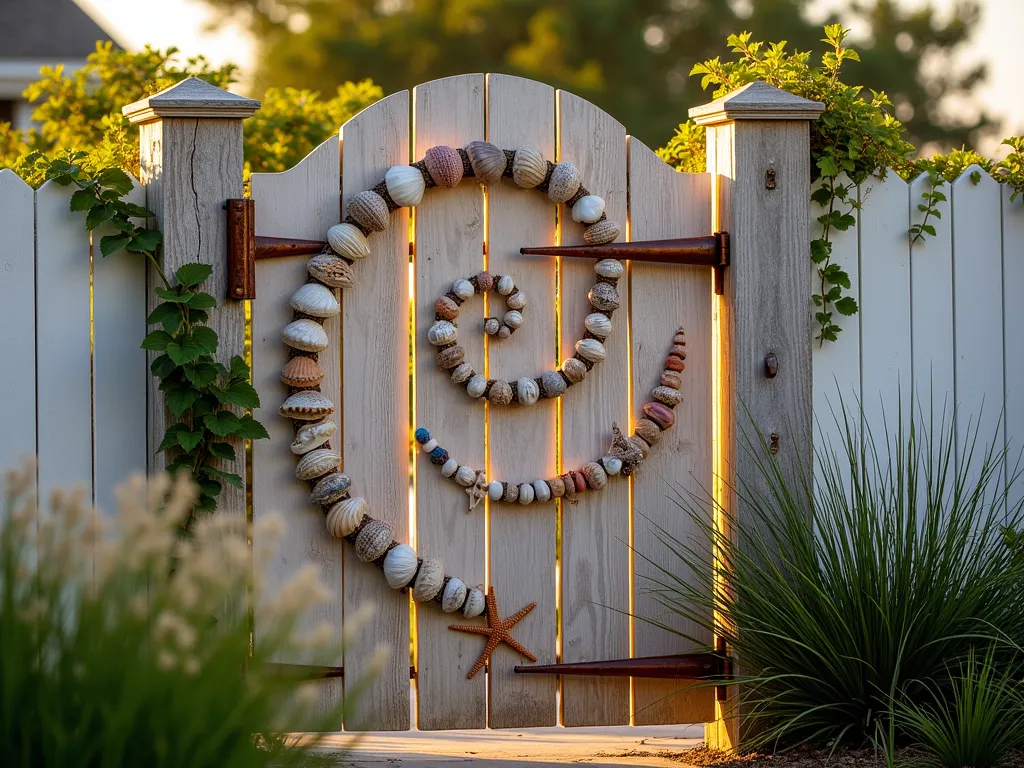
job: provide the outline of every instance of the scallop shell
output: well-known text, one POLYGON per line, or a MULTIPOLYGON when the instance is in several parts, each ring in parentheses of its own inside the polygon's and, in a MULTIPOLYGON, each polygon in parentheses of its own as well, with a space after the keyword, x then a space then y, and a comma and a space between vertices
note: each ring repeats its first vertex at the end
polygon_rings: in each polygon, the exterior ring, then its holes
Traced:
POLYGON ((372 519, 362 526, 357 536, 354 544, 357 557, 363 562, 373 562, 386 553, 393 539, 394 531, 391 525, 384 521, 372 519))
POLYGON ((449 321, 445 320, 438 320, 428 330, 427 337, 430 344, 436 346, 442 346, 453 343, 457 340, 457 329, 455 325, 449 321))
POLYGON ((538 148, 531 146, 525 146, 516 151, 513 162, 513 182, 521 188, 535 188, 543 182, 547 174, 547 162, 538 148))
POLYGON ((310 500, 312 504, 322 506, 330 506, 343 499, 351 487, 351 479, 343 473, 333 473, 320 479, 314 487, 310 494, 310 500))
POLYGON ((460 466, 455 473, 454 478, 459 485, 467 488, 473 485, 476 479, 476 473, 472 468, 465 466, 460 466))
POLYGON ((385 174, 385 181, 388 193, 394 202, 400 206, 411 207, 418 205, 422 199, 425 189, 425 181, 422 174, 417 168, 407 165, 392 166, 385 174))
POLYGON ((539 386, 534 378, 524 377, 517 380, 516 387, 518 401, 521 405, 528 406, 535 404, 539 398, 539 386))
POLYGON ((613 242, 617 239, 620 233, 620 228, 618 224, 610 219, 607 219, 590 225, 584 230, 584 241, 590 245, 601 245, 613 242))
POLYGON ((416 551, 410 546, 406 544, 400 544, 387 552, 383 565, 383 571, 390 587, 394 589, 401 589, 408 585, 416 574, 419 564, 416 551))
POLYGON ((296 477, 300 480, 309 481, 338 469, 341 462, 341 456, 332 450, 319 448, 306 453, 297 463, 295 471, 296 477))
POLYGON ((592 313, 586 317, 584 323, 585 327, 589 332, 598 337, 605 338, 611 334, 612 330, 612 322, 605 314, 599 313, 592 313))
POLYGON ((561 371, 569 381, 575 384, 583 381, 587 373, 587 368, 584 362, 574 357, 563 360, 561 367, 561 371))
POLYGON ((610 279, 618 279, 624 274, 624 267, 620 260, 612 259, 603 259, 595 264, 594 268, 596 273, 600 276, 610 279))
POLYGON ((427 171, 437 186, 441 187, 452 188, 458 185, 464 174, 463 163, 457 151, 451 147, 442 145, 429 148, 425 153, 424 160, 427 171))
POLYGON ((439 559, 429 558, 424 560, 420 566, 413 590, 413 599, 418 602, 427 601, 433 599, 441 589, 444 577, 443 567, 439 559))
POLYGON ((306 454, 328 442, 337 432, 337 425, 332 420, 323 422, 305 425, 298 430, 290 448, 293 453, 301 455, 306 454))
POLYGON ((472 141, 465 148, 475 175, 480 183, 488 186, 500 181, 507 163, 507 159, 504 151, 492 143, 483 141, 472 141))
POLYGON ((337 255, 354 260, 360 260, 370 255, 370 248, 368 240, 359 228, 348 222, 343 222, 329 228, 327 234, 327 241, 331 248, 337 255))
POLYGON ((581 470, 585 478, 588 488, 595 490, 601 490, 608 484, 608 475, 602 466, 596 462, 588 462, 581 470))
POLYGON ((307 263, 307 271, 313 277, 329 286, 339 288, 348 288, 355 285, 354 272, 351 265, 343 259, 331 254, 319 254, 312 257, 307 263))
POLYGON ((604 199, 596 195, 585 195, 577 200, 572 209, 572 217, 575 222, 589 224, 597 222, 605 212, 605 203, 604 199))
POLYGON ((480 589, 472 588, 469 591, 462 608, 463 616, 467 618, 473 618, 482 614, 486 607, 486 599, 484 594, 480 589))
POLYGON ((582 177, 579 170, 571 162, 563 161, 555 166, 550 179, 548 189, 548 196, 553 202, 564 203, 574 196, 580 188, 582 181, 582 177))
POLYGON ((367 506, 365 499, 357 497, 339 501, 331 507, 326 517, 326 525, 329 533, 336 538, 344 538, 357 530, 363 519, 367 506))
POLYGON ((585 359, 591 362, 600 362, 604 360, 606 356, 606 350, 603 344, 596 339, 586 338, 576 342, 575 348, 577 353, 585 359))
POLYGON ((467 592, 467 586, 459 579, 453 576, 445 586, 441 604, 443 612, 451 613, 459 610, 465 601, 467 592))
POLYGON ((315 358, 303 356, 297 356, 288 361, 283 368, 280 377, 282 383, 289 387, 306 388, 315 387, 323 381, 325 374, 315 358))
POLYGON ((612 285, 608 283, 597 283, 592 287, 588 293, 588 298, 594 309, 606 312, 613 311, 620 306, 620 299, 617 289, 612 285))
POLYGON ((318 421, 334 412, 334 403, 320 392, 313 390, 304 390, 290 395, 279 408, 280 415, 293 419, 307 421, 318 421))
POLYGON ((340 312, 340 305, 332 289, 318 283, 311 282, 303 285, 293 294, 290 300, 291 307, 298 312, 316 317, 323 318, 334 316, 340 312))
POLYGON ((329 343, 327 334, 320 324, 310 319, 303 318, 291 322, 282 330, 282 340, 289 346, 303 351, 316 352, 325 350, 329 343))
POLYGON ((371 231, 382 231, 387 227, 389 210, 386 201, 379 195, 372 191, 363 191, 353 197, 348 203, 347 212, 363 229, 371 231))

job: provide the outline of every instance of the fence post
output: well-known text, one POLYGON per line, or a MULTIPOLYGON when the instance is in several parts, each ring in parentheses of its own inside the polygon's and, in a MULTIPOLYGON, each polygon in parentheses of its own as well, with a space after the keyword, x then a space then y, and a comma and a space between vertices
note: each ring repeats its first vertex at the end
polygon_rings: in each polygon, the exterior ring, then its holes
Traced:
MULTIPOLYGON (((740 477, 748 484, 758 481, 757 459, 744 446, 745 438, 762 433, 786 477, 796 484, 813 476, 811 317, 809 294, 809 213, 810 169, 809 122, 818 118, 824 106, 757 81, 689 112, 692 119, 707 127, 707 168, 712 177, 712 220, 715 231, 729 232, 731 261, 726 271, 724 294, 717 305, 718 335, 720 342, 716 497, 727 514, 715 522, 727 536, 735 536, 726 519, 752 522, 732 490, 740 477), (769 355, 777 362, 777 373, 769 374, 769 355)), ((735 689, 729 689, 727 700, 716 703, 716 721, 707 725, 708 745, 729 751, 739 748, 740 728, 735 689)))
MULTIPOLYGON (((213 273, 203 288, 218 299, 218 308, 211 313, 209 325, 219 334, 218 359, 226 363, 234 355, 245 355, 245 303, 227 298, 226 246, 227 242, 225 200, 243 196, 242 122, 260 107, 260 102, 233 94, 192 76, 150 97, 128 105, 121 110, 131 123, 140 125, 140 179, 146 188, 147 207, 155 213, 157 225, 163 233, 162 258, 164 272, 170 276, 186 262, 201 262, 213 266, 213 273)), ((167 427, 167 414, 155 378, 149 377, 148 406, 148 440, 151 471, 158 471, 165 465, 164 456, 155 452, 167 427)), ((222 467, 243 477, 241 489, 225 485, 217 505, 221 511, 245 517, 246 466, 242 440, 233 440, 237 460, 222 467)), ((152 310, 158 300, 153 290, 161 284, 153 269, 149 273, 148 310, 152 310)))

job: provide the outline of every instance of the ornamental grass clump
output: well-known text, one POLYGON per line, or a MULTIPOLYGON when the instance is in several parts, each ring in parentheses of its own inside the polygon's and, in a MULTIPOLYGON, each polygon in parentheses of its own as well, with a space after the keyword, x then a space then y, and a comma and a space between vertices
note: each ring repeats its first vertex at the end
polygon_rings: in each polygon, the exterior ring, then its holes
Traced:
POLYGON ((328 596, 312 569, 302 570, 276 594, 264 596, 251 579, 253 558, 265 557, 280 535, 280 521, 267 519, 250 531, 229 515, 205 516, 185 538, 179 528, 198 496, 187 476, 131 479, 117 490, 118 515, 108 519, 88 508, 81 493, 54 493, 49 510, 39 510, 31 493, 35 473, 27 471, 8 475, 0 519, 0 760, 3 766, 121 766, 221 768, 293 765, 305 759, 313 743, 294 747, 283 734, 296 730, 339 729, 343 712, 338 707, 317 708, 318 685, 271 673, 264 663, 280 654, 328 654, 331 632, 326 626, 302 635, 296 631, 303 614, 328 596), (245 597, 250 586, 260 604, 257 644, 251 649, 245 597))
POLYGON ((930 700, 929 681, 948 678, 948 665, 960 663, 975 647, 1019 642, 1024 626, 1020 562, 1003 542, 1004 526, 1019 530, 1022 503, 1008 499, 1017 472, 1004 472, 1004 451, 996 447, 980 448, 976 427, 956 433, 943 421, 936 430, 907 425, 903 414, 879 436, 860 429, 861 413, 843 411, 835 417, 843 443, 817 451, 815 479, 787 479, 757 434, 745 447, 756 459, 757 477, 741 478, 734 490, 744 514, 739 520, 720 510, 735 535, 727 536, 707 523, 707 499, 679 498, 702 530, 701 541, 677 541, 662 532, 671 556, 647 586, 664 608, 722 634, 741 666, 739 710, 750 727, 751 745, 775 748, 808 742, 890 745, 902 737, 892 718, 894 703, 930 700), (709 545, 719 553, 713 570, 705 565, 709 545), (713 626, 712 609, 719 611, 721 625, 713 626))

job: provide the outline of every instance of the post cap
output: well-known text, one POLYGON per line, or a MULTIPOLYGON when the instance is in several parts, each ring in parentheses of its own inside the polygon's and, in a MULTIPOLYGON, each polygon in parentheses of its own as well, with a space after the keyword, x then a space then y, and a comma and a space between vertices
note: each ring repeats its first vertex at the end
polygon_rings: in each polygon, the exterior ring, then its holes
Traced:
POLYGON ((754 81, 711 102, 689 109, 689 116, 699 125, 713 125, 736 120, 816 120, 824 109, 823 103, 803 98, 770 85, 763 81, 754 81))
POLYGON ((203 118, 246 119, 262 106, 260 101, 244 97, 219 88, 195 77, 189 77, 153 95, 124 107, 122 112, 132 124, 139 124, 153 121, 160 118, 203 118))

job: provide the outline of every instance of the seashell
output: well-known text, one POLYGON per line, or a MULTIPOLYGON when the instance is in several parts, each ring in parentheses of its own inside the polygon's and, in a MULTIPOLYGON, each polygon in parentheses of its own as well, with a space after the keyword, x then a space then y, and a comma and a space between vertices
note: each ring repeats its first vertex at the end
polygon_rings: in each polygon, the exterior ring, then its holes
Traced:
POLYGON ((453 476, 459 467, 458 463, 454 458, 449 458, 441 467, 441 475, 448 478, 453 476))
POLYGON ((684 330, 681 327, 675 334, 673 338, 673 344, 684 345, 686 344, 686 339, 684 330))
POLYGON ((566 490, 564 480, 560 477, 553 478, 546 481, 551 491, 552 498, 559 498, 563 496, 566 490))
POLYGON ((557 164, 552 172, 548 187, 548 196, 554 203, 564 203, 574 196, 580 188, 582 181, 582 176, 576 166, 569 162, 564 161, 557 164))
POLYGON ((436 439, 431 438, 424 442, 420 444, 421 449, 426 453, 431 453, 434 449, 438 447, 436 439))
POLYGON ((681 358, 674 356, 668 356, 665 362, 665 368, 669 371, 680 373, 685 369, 685 363, 681 358))
POLYGON ((585 327, 590 333, 603 339, 610 335, 612 331, 612 322, 605 314, 599 313, 592 313, 586 317, 584 323, 585 327))
POLYGON ((472 468, 464 466, 460 466, 454 474, 454 479, 460 486, 468 488, 474 484, 476 480, 476 473, 472 468))
POLYGON ((282 340, 289 346, 303 351, 316 352, 325 350, 329 345, 327 333, 320 324, 310 319, 303 318, 291 322, 282 330, 282 340))
POLYGON ((604 360, 606 356, 606 351, 604 345, 596 339, 586 338, 576 342, 575 348, 577 353, 586 360, 593 362, 600 362, 604 360))
POLYGON ((560 374, 556 371, 546 371, 541 375, 539 384, 542 395, 546 398, 554 398, 560 396, 567 389, 567 384, 560 374))
POLYGON ((363 562, 371 562, 375 561, 386 553, 393 539, 394 531, 391 525, 385 521, 370 519, 361 528, 356 538, 354 545, 357 557, 363 562))
POLYGON ((473 618, 482 614, 486 607, 486 601, 484 593, 480 589, 472 588, 469 591, 462 608, 463 616, 467 618, 473 618))
POLYGON ((488 335, 493 335, 497 334, 501 327, 501 322, 496 318, 487 318, 484 323, 484 332, 488 335))
POLYGON ((325 374, 314 357, 298 356, 288 361, 283 368, 280 377, 281 381, 287 386, 301 388, 309 388, 317 386, 323 381, 325 374))
POLYGON ((515 286, 513 278, 508 275, 503 275, 498 278, 495 284, 495 290, 501 295, 506 296, 510 294, 515 286))
POLYGON ((449 146, 439 145, 427 149, 423 159, 428 173, 438 187, 452 188, 458 185, 464 174, 463 162, 457 150, 449 146))
POLYGON ((312 504, 326 507, 334 504, 344 498, 351 487, 351 479, 343 473, 333 473, 320 479, 314 487, 310 494, 310 500, 312 504))
POLYGON ((504 483, 497 481, 493 481, 488 484, 488 496, 493 501, 499 501, 504 493, 504 483))
POLYGON ((368 190, 355 195, 349 202, 347 208, 348 215, 353 219, 364 229, 373 232, 383 231, 387 227, 389 210, 386 201, 377 193, 368 190))
POLYGON ((496 183, 502 178, 507 162, 507 158, 503 150, 489 142, 481 141, 472 141, 465 148, 475 175, 479 182, 486 186, 496 183))
POLYGON ((513 329, 506 325, 502 324, 498 330, 497 337, 500 339, 504 339, 508 338, 511 334, 513 329))
POLYGON ((608 476, 604 468, 598 462, 588 462, 581 470, 585 478, 588 487, 595 490, 601 490, 608 484, 608 476))
POLYGON ((332 287, 341 288, 349 288, 355 286, 354 273, 351 265, 343 259, 331 254, 319 254, 312 257, 307 263, 307 271, 314 278, 332 287))
POLYGON ((512 390, 510 385, 503 380, 494 380, 487 395, 488 400, 493 404, 497 406, 505 406, 512 402, 512 390))
POLYGON ((341 456, 332 450, 319 448, 306 453, 297 463, 295 471, 296 477, 300 480, 309 481, 336 470, 340 467, 341 456))
POLYGON ((521 291, 517 291, 517 292, 507 297, 505 302, 507 308, 515 310, 521 310, 525 308, 526 304, 526 299, 525 294, 521 291))
POLYGON ((488 271, 482 271, 475 276, 476 290, 480 293, 485 293, 494 287, 495 279, 488 271))
POLYGON ((472 283, 464 279, 454 281, 452 290, 458 297, 464 300, 468 300, 474 295, 475 291, 472 283))
POLYGON ((543 182, 547 174, 547 163, 540 150, 532 146, 524 146, 516 151, 513 162, 513 180, 516 185, 523 188, 535 188, 543 182))
POLYGON ((574 476, 571 472, 563 474, 560 478, 564 484, 564 495, 572 501, 576 496, 577 489, 574 476))
POLYGON ((587 373, 587 367, 585 363, 574 357, 563 361, 561 365, 561 370, 565 377, 574 384, 581 382, 585 377, 587 373))
POLYGON ((518 486, 518 502, 522 505, 527 505, 533 502, 535 494, 532 484, 528 483, 523 483, 518 486))
POLYGON ((452 320, 456 319, 459 314, 459 304, 454 300, 448 296, 444 296, 435 301, 435 315, 441 319, 452 320))
POLYGON ((293 294, 290 300, 291 307, 298 312, 320 318, 332 317, 340 312, 340 305, 332 289, 318 283, 312 282, 303 285, 293 294))
POLYGON ((539 386, 534 379, 527 377, 522 377, 516 381, 516 389, 518 402, 524 406, 530 406, 537 402, 540 393, 539 386))
POLYGON ((280 415, 293 419, 307 421, 318 421, 334 412, 334 405, 325 395, 315 390, 304 390, 290 395, 279 408, 280 415))
POLYGON ((585 195, 577 200, 572 209, 572 217, 575 222, 589 224, 596 223, 604 213, 605 207, 605 201, 601 197, 594 195, 585 195))
POLYGON ((574 480, 576 493, 582 493, 586 491, 588 487, 587 488, 586 480, 583 474, 580 470, 575 470, 567 474, 572 476, 574 480))
POLYGON ((551 497, 551 489, 545 480, 536 480, 532 483, 534 490, 535 500, 539 503, 547 502, 551 497))
POLYGON ((612 285, 608 283, 597 283, 592 287, 588 293, 588 298, 594 309, 606 312, 613 311, 620 306, 620 301, 617 289, 612 285))
POLYGON ((336 538, 344 538, 357 530, 363 519, 367 506, 365 499, 357 497, 339 501, 331 507, 326 517, 326 523, 329 533, 336 538))
POLYGON ((596 263, 594 268, 596 273, 600 276, 610 279, 617 280, 624 274, 624 267, 620 260, 613 259, 605 259, 596 263))
POLYGON ((451 577, 444 588, 441 604, 443 612, 451 613, 458 611, 462 607, 467 595, 467 587, 459 578, 451 577))
POLYGON ((383 564, 383 571, 389 585, 394 589, 401 589, 407 586, 415 576, 419 565, 417 554, 413 548, 406 544, 400 544, 387 552, 383 564))
POLYGON ((643 459, 647 458, 649 454, 651 446, 639 436, 635 434, 629 438, 630 442, 639 449, 642 455, 643 459))
POLYGON ((463 347, 456 345, 440 351, 437 355, 436 360, 438 367, 444 370, 449 370, 456 367, 463 362, 465 351, 463 347))
POLYGON ((471 364, 467 362, 463 362, 457 366, 452 370, 451 379, 453 383, 461 384, 467 381, 474 373, 471 364))
POLYGON ((327 233, 327 241, 334 253, 342 257, 353 260, 360 260, 369 256, 371 252, 368 240, 361 230, 351 223, 345 222, 330 227, 327 233))
POLYGON ((427 338, 430 344, 436 346, 442 346, 453 343, 457 340, 458 331, 455 325, 449 321, 445 320, 439 320, 434 323, 428 331, 427 338))
POLYGON ((679 372, 668 370, 662 372, 659 381, 661 386, 669 387, 677 390, 681 388, 682 380, 679 372))
POLYGON ((514 503, 518 500, 519 490, 517 485, 509 483, 503 483, 504 492, 501 497, 501 501, 508 503, 514 503))
POLYGON ((420 566, 413 589, 413 599, 418 602, 431 600, 440 592, 444 577, 443 566, 439 560, 435 558, 424 559, 420 566))
POLYGON ((471 397, 478 398, 482 396, 487 387, 487 378, 479 374, 474 374, 467 383, 467 392, 471 397))
POLYGON ((644 404, 643 410, 647 417, 664 430, 671 428, 674 423, 675 417, 671 408, 659 402, 649 402, 644 404))
POLYGON ((682 395, 676 388, 664 386, 660 386, 653 389, 651 394, 654 399, 670 407, 676 407, 682 400, 682 395))
POLYGON ((584 232, 584 242, 591 245, 601 245, 613 242, 617 239, 620 233, 620 228, 618 224, 612 220, 606 219, 587 226, 584 232))
POLYGON ((397 206, 412 207, 418 205, 422 199, 425 189, 425 181, 421 172, 416 168, 409 165, 398 165, 390 167, 385 176, 385 182, 388 194, 397 206))
POLYGON ((658 443, 662 438, 662 430, 656 423, 647 418, 642 418, 637 421, 634 432, 652 446, 658 443))
POLYGON ((504 316, 503 320, 505 325, 513 329, 517 329, 522 326, 523 320, 523 314, 517 310, 509 310, 504 316))
POLYGON ((687 358, 687 349, 685 344, 674 344, 671 348, 669 354, 684 360, 687 358))
POLYGON ((318 423, 305 425, 298 430, 295 437, 290 446, 292 452, 299 455, 306 454, 328 442, 337 432, 337 425, 332 420, 318 423))
POLYGON ((609 476, 617 475, 621 472, 622 466, 622 462, 620 458, 609 456, 605 456, 601 459, 601 463, 609 476))

